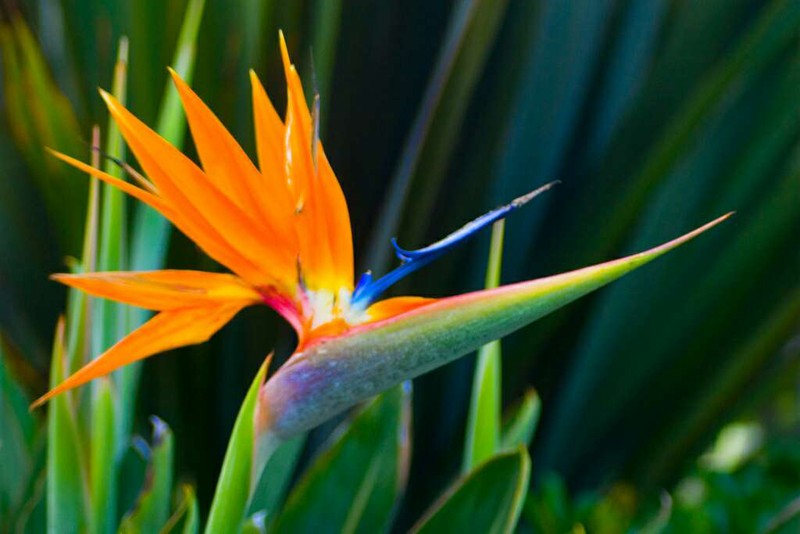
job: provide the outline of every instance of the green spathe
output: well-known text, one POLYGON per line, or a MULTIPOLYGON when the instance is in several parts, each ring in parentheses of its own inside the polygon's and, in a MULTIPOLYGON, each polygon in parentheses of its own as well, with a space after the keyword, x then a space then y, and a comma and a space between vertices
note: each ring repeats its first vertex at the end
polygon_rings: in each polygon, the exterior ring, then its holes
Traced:
MULTIPOLYGON (((354 328, 344 335, 316 342, 290 359, 260 390, 256 422, 256 438, 287 439, 313 427, 359 402, 402 382, 430 371, 471 352, 488 342, 502 337, 544 316, 690 240, 731 215, 727 214, 679 238, 644 252, 613 261, 559 275, 440 300, 402 315, 381 322, 354 328)), ((255 465, 262 465, 262 458, 255 465)))

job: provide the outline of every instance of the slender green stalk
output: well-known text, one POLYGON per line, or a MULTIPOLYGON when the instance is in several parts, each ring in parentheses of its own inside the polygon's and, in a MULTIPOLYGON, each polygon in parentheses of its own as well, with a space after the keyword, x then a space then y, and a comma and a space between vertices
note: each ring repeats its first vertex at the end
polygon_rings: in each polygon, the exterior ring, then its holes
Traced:
MULTIPOLYGON (((131 389, 130 384, 138 373, 137 366, 129 366, 116 372, 113 383, 105 379, 97 382, 92 386, 91 433, 91 459, 92 531, 96 534, 109 534, 114 530, 116 521, 116 481, 119 459, 127 444, 133 412, 135 390, 131 389)), ((97 264, 97 268, 102 271, 123 270, 127 269, 126 210, 126 198, 124 192, 104 184, 102 188, 100 235, 97 264)), ((92 353, 98 356, 128 332, 126 306, 102 299, 92 302, 93 312, 92 353)), ((126 96, 129 43, 124 35, 119 42, 112 89, 114 95, 124 103, 126 96)), ((119 161, 125 159, 125 145, 120 131, 113 119, 109 117, 105 153, 119 161)), ((105 171, 123 178, 124 173, 110 158, 105 164, 105 171)))
MULTIPOLYGON (((500 340, 495 340, 480 348, 477 356, 464 453, 462 472, 467 473, 494 454, 500 445, 501 391, 501 351, 500 340)), ((504 221, 501 220, 493 224, 488 266, 485 283, 486 289, 496 288, 500 285, 504 227, 504 221)))

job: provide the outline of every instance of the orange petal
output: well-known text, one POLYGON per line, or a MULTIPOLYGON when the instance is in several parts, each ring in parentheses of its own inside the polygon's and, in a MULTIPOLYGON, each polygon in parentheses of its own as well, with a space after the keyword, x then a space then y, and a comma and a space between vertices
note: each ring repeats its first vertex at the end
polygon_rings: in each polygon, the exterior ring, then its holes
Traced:
POLYGON ((96 178, 97 178, 119 189, 150 206, 172 221, 176 215, 172 209, 158 196, 104 172, 76 159, 56 151, 48 149, 51 154, 57 158, 96 178))
POLYGON ((436 302, 438 299, 410 296, 412 297, 400 297, 390 298, 376 303, 369 307, 366 311, 369 323, 390 318, 426 305, 436 302))
POLYGON ((267 94, 254 71, 250 71, 252 91, 253 109, 257 149, 260 169, 271 195, 275 196, 277 204, 291 225, 291 217, 294 213, 294 200, 288 189, 286 170, 285 164, 284 125, 274 108, 267 94))
POLYGON ((347 203, 338 181, 323 150, 320 142, 318 152, 318 177, 317 186, 320 192, 321 206, 324 210, 325 220, 325 225, 328 235, 337 285, 352 291, 353 287, 354 266, 352 230, 347 203))
POLYGON ((328 220, 325 190, 321 187, 311 150, 312 132, 311 118, 298 74, 289 57, 285 41, 281 32, 280 44, 287 84, 287 108, 285 124, 285 163, 289 187, 295 197, 296 211, 295 223, 298 229, 298 239, 300 246, 300 261, 306 283, 312 289, 322 289, 337 290, 341 284, 337 278, 337 272, 331 249, 328 220))
POLYGON ((221 191, 226 193, 253 219, 259 221, 268 228, 272 236, 281 241, 274 241, 274 246, 296 251, 296 241, 290 221, 276 217, 287 208, 286 204, 280 205, 280 200, 268 186, 270 182, 264 180, 262 176, 239 145, 215 115, 180 77, 170 68, 170 73, 181 98, 199 156, 206 174, 217 186, 221 191))
POLYGON ((111 95, 103 92, 103 96, 123 135, 148 176, 153 181, 163 197, 181 217, 187 235, 213 257, 247 280, 258 285, 281 284, 293 289, 296 278, 296 257, 293 252, 273 247, 269 231, 245 213, 225 194, 218 189, 193 162, 135 117, 111 95))
POLYGON ((52 278, 71 287, 77 288, 92 295, 121 302, 143 308, 162 311, 191 307, 219 305, 226 303, 235 303, 245 305, 262 302, 261 294, 248 284, 234 275, 196 271, 176 270, 162 270, 145 272, 98 272, 83 274, 55 274, 52 278))
POLYGON ((32 404, 32 408, 42 404, 54 396, 84 384, 94 379, 107 374, 122 366, 147 357, 156 353, 183 346, 201 343, 207 340, 231 319, 244 306, 240 304, 225 304, 211 307, 186 308, 161 312, 101 355, 87 364, 32 404))

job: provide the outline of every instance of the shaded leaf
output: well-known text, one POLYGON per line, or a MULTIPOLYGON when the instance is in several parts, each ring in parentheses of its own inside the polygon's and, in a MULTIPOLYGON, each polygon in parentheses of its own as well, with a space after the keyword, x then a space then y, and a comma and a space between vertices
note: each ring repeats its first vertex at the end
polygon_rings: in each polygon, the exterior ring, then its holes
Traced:
POLYGON ((527 490, 530 471, 530 459, 524 447, 519 447, 516 451, 499 454, 491 458, 453 486, 439 500, 420 520, 410 532, 417 533, 448 533, 479 532, 489 534, 513 532, 519 518, 527 490))
MULTIPOLYGON (((56 398, 49 404, 48 413, 47 496, 47 515, 48 531, 68 534, 84 532, 88 527, 87 510, 88 490, 83 461, 84 454, 78 434, 77 425, 72 407, 73 393, 67 393, 56 398)), ((63 317, 57 325, 51 368, 50 386, 54 387, 63 381, 66 375, 65 362, 64 331, 65 327, 63 317)))
MULTIPOLYGON (((136 210, 131 248, 131 267, 135 270, 157 269, 163 265, 171 229, 169 222, 149 206, 139 203, 136 210)), ((173 68, 187 84, 191 85, 194 71, 197 47, 197 38, 206 0, 191 0, 187 6, 172 64, 173 68)), ((156 130, 159 134, 176 147, 182 147, 186 131, 186 124, 184 112, 178 93, 172 81, 168 78, 162 98, 156 130)), ((136 311, 137 323, 143 323, 149 315, 146 311, 136 311)))
POLYGON ((119 534, 158 534, 168 520, 172 486, 174 446, 172 432, 164 422, 154 416, 151 419, 153 426, 152 441, 150 447, 150 462, 146 475, 144 485, 134 509, 127 513, 120 524, 119 534))
POLYGON ((47 207, 47 214, 52 217, 51 222, 64 252, 77 255, 80 249, 81 217, 85 204, 86 181, 80 179, 75 171, 61 169, 44 153, 44 147, 50 147, 68 153, 77 153, 80 149, 81 134, 77 119, 69 102, 54 83, 40 48, 29 28, 19 16, 14 16, 11 24, 0 29, 0 42, 3 54, 3 77, 6 101, 16 103, 7 107, 11 133, 20 151, 23 155, 47 207))
POLYGON ((502 428, 501 449, 510 449, 515 448, 521 445, 526 446, 530 446, 537 428, 541 411, 541 401, 537 392, 532 389, 528 389, 519 405, 512 412, 504 423, 502 428))
POLYGON ((372 401, 338 432, 338 436, 328 449, 321 453, 301 479, 288 498, 286 504, 270 530, 272 532, 310 533, 333 532, 370 534, 384 531, 388 528, 396 501, 404 490, 410 453, 408 437, 410 431, 411 399, 410 384, 393 388, 372 401))
MULTIPOLYGON (((386 268, 391 252, 388 243, 397 233, 398 227, 415 175, 424 176, 423 191, 412 196, 419 205, 411 221, 413 233, 420 234, 419 224, 427 221, 437 192, 464 121, 467 105, 488 57, 507 6, 507 0, 461 0, 455 5, 437 61, 411 128, 385 198, 383 208, 371 239, 367 264, 376 269, 386 268)), ((516 198, 517 193, 506 198, 516 198)), ((412 234, 412 241, 419 237, 412 234)))
POLYGON ((302 451, 307 439, 307 435, 303 434, 280 444, 269 459, 264 470, 267 475, 261 477, 255 491, 249 508, 252 513, 260 512, 271 518, 281 507, 302 451))
POLYGON ((21 515, 23 502, 29 495, 37 477, 37 460, 42 450, 41 435, 38 422, 28 410, 28 401, 24 392, 13 376, 5 352, 4 343, 0 335, 0 455, 3 459, 3 468, 0 472, 0 524, 13 525, 17 516, 21 515))

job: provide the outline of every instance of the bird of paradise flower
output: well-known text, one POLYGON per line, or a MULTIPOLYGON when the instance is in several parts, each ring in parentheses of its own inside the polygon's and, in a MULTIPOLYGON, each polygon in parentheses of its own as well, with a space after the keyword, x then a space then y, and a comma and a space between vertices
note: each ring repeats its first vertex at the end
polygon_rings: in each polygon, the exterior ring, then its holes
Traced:
POLYGON ((368 271, 355 283, 351 226, 346 201, 318 137, 318 124, 305 99, 301 84, 281 33, 280 46, 288 88, 287 109, 282 121, 254 72, 251 76, 258 160, 258 169, 214 114, 174 71, 169 71, 179 92, 202 166, 198 166, 134 116, 109 93, 100 93, 146 176, 132 173, 138 184, 121 180, 64 154, 54 153, 58 158, 123 191, 157 210, 232 274, 177 270, 53 275, 56 280, 91 294, 159 312, 148 321, 37 400, 33 406, 132 362, 172 348, 204 342, 246 306, 266 303, 291 324, 298 335, 298 346, 287 362, 261 387, 255 419, 256 436, 269 436, 267 449, 392 386, 456 359, 541 317, 677 247, 727 218, 730 213, 659 247, 621 259, 559 275, 443 299, 408 296, 377 300, 398 279, 429 263, 476 232, 518 208, 549 187, 550 183, 478 218, 435 244, 418 250, 406 250, 393 243, 402 265, 377 280, 368 271))

